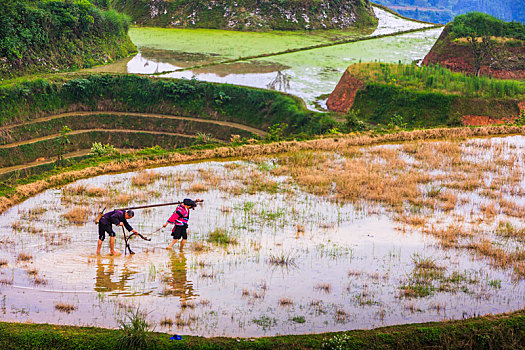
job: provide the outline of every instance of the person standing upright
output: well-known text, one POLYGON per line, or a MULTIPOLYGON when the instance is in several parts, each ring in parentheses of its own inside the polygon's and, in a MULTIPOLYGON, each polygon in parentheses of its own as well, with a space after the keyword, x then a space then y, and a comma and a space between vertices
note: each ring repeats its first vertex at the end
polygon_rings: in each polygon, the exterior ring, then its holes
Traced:
POLYGON ((187 239, 187 232, 189 217, 189 210, 196 207, 196 201, 199 202, 200 200, 198 199, 194 201, 190 199, 186 198, 176 209, 174 213, 170 217, 167 222, 162 226, 165 227, 169 224, 173 224, 175 225, 172 231, 172 240, 170 244, 165 248, 170 250, 177 241, 182 238, 180 245, 180 250, 182 250, 185 243, 187 239))

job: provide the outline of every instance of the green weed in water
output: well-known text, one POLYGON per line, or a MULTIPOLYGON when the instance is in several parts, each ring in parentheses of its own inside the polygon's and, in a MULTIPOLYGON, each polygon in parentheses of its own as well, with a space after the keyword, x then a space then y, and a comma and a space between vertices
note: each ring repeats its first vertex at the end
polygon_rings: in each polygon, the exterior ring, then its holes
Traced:
POLYGON ((229 234, 228 233, 225 229, 217 228, 209 233, 209 236, 207 240, 208 242, 223 245, 236 244, 238 243, 237 239, 229 234))

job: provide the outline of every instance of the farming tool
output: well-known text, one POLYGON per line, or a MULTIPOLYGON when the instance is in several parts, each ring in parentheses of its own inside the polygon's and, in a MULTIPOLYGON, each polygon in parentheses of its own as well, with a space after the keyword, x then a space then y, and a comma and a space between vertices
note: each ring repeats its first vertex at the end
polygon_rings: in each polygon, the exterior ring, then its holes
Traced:
MULTIPOLYGON (((174 202, 158 204, 148 205, 134 207, 115 209, 118 210, 132 210, 149 208, 156 207, 167 206, 174 205, 178 205, 184 203, 181 201, 177 201, 179 202, 174 202)), ((197 203, 201 203, 205 200, 200 199, 196 199, 195 202, 197 203)))
POLYGON ((103 215, 105 210, 106 210, 106 207, 104 207, 101 211, 100 209, 95 219, 95 224, 98 224, 103 215))
MULTIPOLYGON (((135 253, 131 249, 129 243, 129 239, 134 235, 138 236, 144 240, 151 241, 151 238, 146 237, 139 233, 126 235, 124 227, 122 227, 125 244, 125 255, 127 250, 131 255, 135 253)), ((175 205, 183 204, 182 200, 177 202, 174 202, 158 204, 140 206, 116 209, 117 210, 123 210, 121 211, 132 210, 150 208, 155 207, 175 205)), ((102 216, 103 212, 105 208, 98 214, 96 222, 98 222, 102 216)), ((153 234, 161 230, 164 227, 160 227, 160 228, 150 234, 153 234)), ((195 202, 200 203, 204 201, 201 199, 196 199, 195 202)), ((190 208, 193 209, 195 208, 190 208)))
POLYGON ((122 227, 123 235, 125 243, 125 248, 124 250, 126 255, 126 249, 129 251, 130 255, 136 254, 131 250, 129 243, 130 238, 135 235, 136 235, 143 239, 143 240, 150 241, 151 241, 151 238, 146 237, 139 233, 131 233, 128 235, 126 235, 124 228, 125 227, 122 227))

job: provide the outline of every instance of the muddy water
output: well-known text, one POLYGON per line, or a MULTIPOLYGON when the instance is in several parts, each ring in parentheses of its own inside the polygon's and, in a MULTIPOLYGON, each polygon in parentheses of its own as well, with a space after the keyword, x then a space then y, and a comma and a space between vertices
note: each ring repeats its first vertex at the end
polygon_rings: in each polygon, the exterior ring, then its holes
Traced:
MULTIPOLYGON (((441 28, 426 31, 387 38, 280 55, 261 59, 255 59, 229 64, 221 64, 179 72, 167 73, 165 77, 195 79, 205 81, 227 83, 283 91, 303 98, 310 109, 325 110, 326 94, 331 93, 348 65, 361 61, 401 62, 406 63, 423 59, 441 33, 441 28)), ((371 33, 351 31, 329 31, 306 33, 286 32, 252 33, 210 30, 191 30, 148 28, 131 28, 130 36, 141 52, 131 59, 95 69, 97 71, 112 71, 145 74, 167 72, 204 64, 217 63, 229 59, 278 52, 346 39, 365 36, 371 33)), ((373 35, 385 34, 426 27, 429 25, 402 19, 380 9, 374 8, 380 23, 373 35)))
MULTIPOLYGON (((267 175, 274 162, 270 159, 264 163, 236 162, 207 162, 154 169, 159 176, 155 182, 145 187, 132 186, 133 173, 101 176, 79 181, 72 185, 47 191, 16 206, 0 216, 0 294, 0 314, 2 320, 116 327, 128 309, 141 309, 157 330, 206 336, 254 336, 334 331, 403 323, 430 321, 508 311, 523 308, 525 299, 525 281, 512 279, 512 271, 493 268, 487 261, 462 250, 441 250, 434 239, 406 226, 402 227, 392 221, 392 214, 379 205, 364 202, 357 205, 338 205, 302 191, 288 177, 267 175), (94 211, 105 201, 104 197, 66 194, 67 189, 78 184, 110 190, 105 197, 114 199, 123 194, 131 195, 131 202, 124 204, 114 204, 109 207, 173 201, 189 196, 204 198, 206 202, 191 213, 189 240, 183 251, 163 249, 171 241, 168 228, 152 235, 151 243, 135 238, 130 244, 137 254, 110 258, 106 239, 101 257, 96 256, 97 227, 91 222, 94 211), (414 260, 426 258, 443 267, 445 276, 461 276, 446 289, 421 298, 405 298, 399 294, 414 269, 414 260), (63 216, 75 206, 89 209, 89 222, 74 226, 63 216), (227 245, 208 242, 210 231, 223 229, 237 242, 227 245), (61 302, 76 308, 69 313, 59 311, 55 306, 61 302), (27 261, 20 260, 22 253, 32 257, 27 261), (272 260, 282 260, 288 264, 274 264, 272 260)), ((161 226, 171 214, 173 207, 136 210, 136 217, 129 221, 136 229, 147 235, 161 226)), ((122 232, 116 229, 118 250, 124 252, 122 232)))

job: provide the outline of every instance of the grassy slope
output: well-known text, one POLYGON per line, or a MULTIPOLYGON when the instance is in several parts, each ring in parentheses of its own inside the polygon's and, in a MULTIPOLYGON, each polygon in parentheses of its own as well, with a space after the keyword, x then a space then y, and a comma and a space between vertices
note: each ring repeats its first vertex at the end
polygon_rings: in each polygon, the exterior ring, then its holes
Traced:
POLYGON ((166 79, 152 79, 130 75, 78 75, 76 76, 55 76, 10 82, 0 85, 0 95, 4 95, 2 110, 0 117, 0 126, 19 123, 43 116, 69 111, 82 110, 99 110, 169 114, 207 119, 231 121, 263 129, 276 123, 288 123, 290 132, 323 133, 333 126, 331 117, 307 110, 301 100, 295 97, 273 91, 222 84, 217 84, 188 80, 166 79))
POLYGON ((66 1, 62 0, 50 1, 10 0, 3 7, 0 19, 0 80, 37 73, 79 69, 105 63, 128 56, 132 53, 137 52, 127 33, 130 20, 125 16, 112 11, 101 11, 86 0, 80 1, 66 1))
MULTIPOLYGON (((206 338, 186 336, 180 341, 170 341, 168 334, 154 333, 149 341, 150 349, 318 349, 322 348, 329 349, 439 349, 444 348, 479 349, 523 349, 525 342, 525 315, 522 310, 511 314, 481 317, 462 321, 439 322, 386 327, 367 331, 360 330, 337 333, 285 336, 239 340, 231 338, 206 338), (342 339, 337 341, 335 335, 342 339)), ((56 326, 44 324, 30 324, 0 323, 0 349, 117 349, 119 340, 123 331, 86 327, 56 326)))
POLYGON ((152 26, 161 26, 243 30, 250 31, 273 30, 308 30, 357 27, 376 26, 377 22, 368 0, 355 0, 347 1, 331 0, 329 6, 321 6, 318 0, 275 0, 265 1, 243 0, 220 0, 213 2, 205 2, 194 0, 181 0, 159 1, 152 4, 149 0, 111 0, 111 6, 119 11, 127 14, 138 24, 152 26), (337 17, 338 21, 333 21, 332 17, 337 17), (348 20, 355 16, 355 21, 348 20))
POLYGON ((388 124, 394 115, 400 115, 409 126, 424 127, 430 127, 438 125, 457 125, 459 116, 470 115, 483 115, 499 118, 518 116, 520 112, 517 102, 525 100, 525 82, 495 80, 484 77, 471 77, 461 73, 455 73, 441 67, 420 67, 395 64, 364 63, 350 66, 348 70, 351 75, 365 82, 365 87, 358 91, 352 109, 357 112, 360 117, 374 123, 388 124))
POLYGON ((475 74, 474 56, 466 38, 473 34, 475 37, 490 36, 493 47, 490 51, 490 56, 483 60, 481 74, 506 79, 522 79, 525 75, 525 26, 521 24, 512 22, 505 22, 485 14, 477 13, 469 13, 469 14, 457 16, 454 21, 448 24, 432 48, 423 61, 422 65, 432 65, 439 64, 455 71, 475 74))

